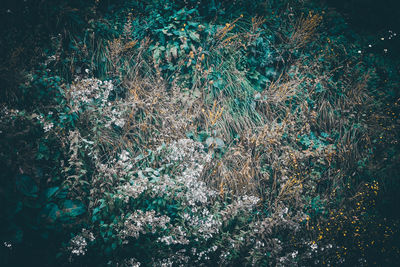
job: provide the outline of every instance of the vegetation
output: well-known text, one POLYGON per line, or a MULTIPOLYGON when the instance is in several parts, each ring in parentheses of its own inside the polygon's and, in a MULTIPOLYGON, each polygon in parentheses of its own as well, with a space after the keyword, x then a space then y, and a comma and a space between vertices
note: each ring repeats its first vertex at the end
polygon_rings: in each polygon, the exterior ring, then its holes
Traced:
POLYGON ((51 0, 47 1, 13 1, 13 9, 5 10, 0 49, 7 52, 1 55, 0 153, 1 245, 1 264, 5 266, 176 266, 320 266, 393 266, 399 260, 400 250, 398 203, 399 195, 399 69, 388 51, 377 44, 381 38, 397 38, 393 31, 373 42, 371 36, 358 36, 346 23, 340 14, 317 1, 284 0, 276 1, 212 0, 68 1, 51 0))

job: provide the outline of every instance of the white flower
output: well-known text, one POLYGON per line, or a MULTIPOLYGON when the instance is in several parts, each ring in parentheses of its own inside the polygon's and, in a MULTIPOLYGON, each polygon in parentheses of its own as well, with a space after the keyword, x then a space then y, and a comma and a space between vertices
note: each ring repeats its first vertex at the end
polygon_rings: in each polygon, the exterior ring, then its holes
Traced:
POLYGON ((120 160, 124 162, 129 160, 129 152, 125 150, 123 150, 120 155, 120 160))
POLYGON ((310 247, 314 252, 318 247, 318 245, 316 243, 312 243, 310 246, 310 247))
POLYGON ((54 126, 55 125, 51 122, 52 123, 44 122, 44 127, 43 125, 44 132, 49 132, 54 126))
POLYGON ((295 252, 292 252, 291 256, 293 257, 291 258, 295 258, 298 254, 298 251, 293 251, 295 252))

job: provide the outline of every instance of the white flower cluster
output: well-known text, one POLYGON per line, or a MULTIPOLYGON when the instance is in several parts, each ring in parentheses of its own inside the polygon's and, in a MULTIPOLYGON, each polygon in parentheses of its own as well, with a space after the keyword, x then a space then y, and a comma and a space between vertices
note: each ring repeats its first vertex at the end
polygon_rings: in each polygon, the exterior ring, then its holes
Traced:
MULTIPOLYGON (((33 114, 33 115, 38 121, 42 126, 45 133, 49 132, 54 126, 54 124, 53 122, 49 122, 47 118, 42 115, 33 114)), ((52 115, 52 112, 49 112, 49 115, 52 115)))
POLYGON ((110 81, 103 81, 92 78, 83 79, 77 78, 70 88, 70 104, 72 108, 72 111, 77 113, 86 110, 90 110, 89 113, 96 114, 99 119, 104 123, 105 127, 110 128, 113 124, 121 128, 125 126, 126 120, 124 117, 127 107, 124 103, 116 101, 112 103, 108 100, 110 94, 114 89, 113 83, 110 81), (83 108, 90 105, 90 109, 83 108))
POLYGON ((258 197, 252 196, 244 195, 235 200, 230 204, 223 210, 222 209, 221 214, 222 216, 224 221, 233 218, 240 212, 250 212, 257 204, 260 200, 258 197))
POLYGON ((168 236, 165 236, 158 238, 158 242, 161 242, 166 244, 167 245, 176 244, 180 244, 184 245, 189 244, 189 240, 186 237, 186 233, 183 231, 182 226, 176 226, 171 229, 171 231, 168 236))
MULTIPOLYGON (((179 188, 176 181, 168 175, 164 173, 164 175, 157 177, 156 176, 157 182, 152 183, 148 184, 151 189, 150 193, 149 191, 150 196, 154 198, 157 197, 171 198, 175 198, 174 191, 170 190, 174 188, 179 188)), ((146 181, 149 182, 149 180, 145 177, 142 177, 141 180, 147 179, 146 181)))
POLYGON ((120 170, 120 173, 117 175, 120 177, 126 175, 132 171, 133 169, 132 159, 129 152, 125 150, 122 150, 118 157, 119 158, 116 162, 115 158, 111 163, 112 168, 120 170))
POLYGON ((194 256, 197 256, 197 259, 200 260, 204 259, 205 260, 210 260, 209 253, 215 252, 218 248, 218 247, 214 245, 215 246, 210 247, 207 249, 203 251, 197 252, 197 250, 196 248, 192 248, 192 251, 191 251, 194 256))
POLYGON ((127 177, 133 173, 133 166, 131 158, 128 152, 124 150, 119 154, 118 159, 112 158, 109 162, 105 163, 101 163, 99 159, 99 153, 97 150, 88 148, 89 154, 94 160, 96 165, 97 173, 93 177, 91 182, 92 184, 91 194, 93 197, 88 207, 93 208, 99 203, 95 200, 104 193, 105 186, 110 187, 106 190, 111 190, 111 188, 116 188, 117 192, 116 197, 123 199, 127 202, 130 195, 134 196, 138 196, 141 192, 137 194, 133 191, 136 187, 129 183, 124 184, 120 184, 120 181, 115 177, 118 177, 122 179, 127 177))
POLYGON ((183 172, 181 176, 176 177, 177 182, 183 185, 186 190, 184 197, 186 204, 192 207, 198 205, 203 205, 207 203, 211 197, 217 195, 217 192, 206 186, 205 182, 199 180, 201 174, 204 167, 205 166, 195 163, 190 166, 183 172))
POLYGON ((45 121, 43 125, 43 129, 45 133, 50 131, 54 126, 54 123, 45 121))
MULTIPOLYGON (((190 207, 190 211, 184 213, 182 218, 184 225, 167 225, 169 222, 169 217, 165 216, 156 216, 155 211, 151 211, 143 212, 139 210, 126 219, 124 228, 121 232, 121 236, 126 237, 130 236, 136 238, 140 235, 150 231, 154 233, 157 228, 164 228, 168 226, 169 231, 168 235, 160 236, 157 241, 168 245, 175 244, 185 245, 189 243, 188 234, 185 230, 190 229, 191 233, 206 240, 212 238, 215 234, 219 232, 222 221, 206 207, 217 192, 207 187, 205 183, 200 178, 205 164, 211 160, 211 157, 204 152, 202 144, 189 139, 181 139, 171 144, 167 150, 167 160, 169 164, 179 163, 178 171, 178 175, 172 176, 160 174, 161 169, 157 170, 150 168, 138 171, 136 175, 129 182, 118 187, 118 192, 117 197, 127 202, 131 199, 135 199, 139 198, 141 194, 148 194, 150 198, 161 197, 178 200, 183 205, 190 207)), ((245 208, 253 207, 259 200, 254 197, 243 196, 240 200, 241 205, 245 208)), ((118 158, 126 164, 130 160, 129 153, 123 151, 118 158)))
POLYGON ((0 108, 0 119, 12 116, 14 116, 18 115, 20 111, 17 109, 8 109, 8 107, 4 105, 3 104, 0 108))
POLYGON ((255 196, 250 196, 244 195, 242 196, 241 196, 237 202, 237 204, 238 206, 248 210, 252 209, 260 200, 261 199, 255 196))
POLYGON ((138 238, 140 234, 145 234, 149 232, 155 233, 157 229, 163 229, 167 228, 167 223, 168 225, 170 221, 170 217, 164 215, 160 216, 156 216, 156 212, 153 210, 144 212, 140 210, 137 210, 125 220, 124 225, 124 229, 119 233, 123 239, 130 237, 138 238))
POLYGON ((124 266, 134 267, 138 267, 142 264, 135 258, 131 258, 124 261, 124 266))
POLYGON ((125 126, 126 121, 123 116, 124 116, 124 110, 121 110, 118 105, 115 107, 111 108, 110 107, 111 111, 107 112, 107 117, 108 115, 109 119, 105 125, 106 127, 110 128, 112 124, 113 124, 121 128, 125 126))
POLYGON ((199 233, 201 237, 207 240, 211 238, 217 233, 220 231, 220 228, 222 224, 222 221, 213 214, 210 213, 208 209, 204 208, 201 213, 196 210, 192 211, 195 215, 190 215, 186 213, 184 216, 184 218, 189 225, 194 228, 195 231, 199 233))
POLYGON ((76 256, 85 255, 85 254, 87 250, 88 241, 91 242, 95 240, 94 234, 85 229, 82 229, 82 232, 74 237, 70 240, 68 249, 71 253, 72 254, 76 256))
POLYGON ((122 199, 127 203, 129 200, 129 198, 137 199, 142 193, 148 189, 148 182, 149 182, 147 178, 142 179, 134 181, 132 185, 128 183, 120 186, 119 189, 120 194, 118 194, 118 197, 122 199))
POLYGON ((101 100, 101 104, 102 106, 106 105, 110 93, 113 89, 113 85, 111 81, 103 81, 96 79, 91 78, 83 79, 78 79, 78 77, 72 85, 70 89, 72 102, 76 105, 77 109, 81 104, 87 103, 91 103, 97 100, 101 100))
POLYGON ((9 242, 5 242, 3 243, 5 247, 11 249, 12 248, 12 244, 9 242))
POLYGON ((186 266, 192 266, 194 262, 190 262, 190 257, 185 254, 187 254, 186 249, 180 249, 166 258, 156 261, 151 265, 159 267, 186 266))
MULTIPOLYGON (((145 191, 148 190, 150 197, 164 197, 178 199, 187 205, 193 207, 197 205, 203 205, 209 201, 210 197, 216 196, 217 192, 207 187, 205 183, 199 179, 202 173, 205 164, 211 160, 211 157, 202 150, 203 148, 202 144, 189 139, 182 139, 172 143, 169 147, 167 157, 168 162, 179 162, 179 167, 181 174, 174 177, 167 175, 160 175, 159 171, 148 168, 138 171, 137 178, 132 178, 130 182, 119 187, 120 192, 119 197, 127 201, 129 197, 136 198, 145 191)), ((123 151, 119 157, 122 162, 126 165, 130 165, 129 153, 123 151)))
POLYGON ((178 184, 180 184, 187 190, 179 193, 179 197, 185 198, 187 203, 186 204, 193 207, 197 204, 203 205, 208 201, 210 197, 217 195, 217 191, 208 188, 204 182, 199 180, 205 164, 209 163, 211 160, 211 156, 203 151, 204 148, 202 144, 189 139, 181 139, 169 145, 170 152, 167 158, 170 161, 176 161, 180 162, 183 169, 183 173, 175 178, 178 184))
POLYGON ((311 243, 310 247, 312 250, 313 251, 317 250, 318 249, 318 245, 315 243, 311 243))
POLYGON ((185 166, 189 165, 196 162, 211 162, 211 156, 203 152, 204 146, 200 143, 194 141, 190 139, 180 139, 170 144, 169 148, 170 152, 166 158, 170 161, 183 161, 185 166))

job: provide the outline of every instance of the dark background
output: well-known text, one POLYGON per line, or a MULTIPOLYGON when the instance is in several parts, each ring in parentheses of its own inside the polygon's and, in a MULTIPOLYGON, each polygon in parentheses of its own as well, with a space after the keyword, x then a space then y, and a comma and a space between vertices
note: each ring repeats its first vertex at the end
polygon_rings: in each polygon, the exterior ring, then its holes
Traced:
POLYGON ((370 33, 379 32, 387 30, 398 31, 400 30, 400 0, 324 0, 331 6, 337 8, 351 24, 355 28, 361 31, 370 33))
POLYGON ((371 43, 375 45, 375 49, 368 49, 372 52, 382 52, 384 48, 388 49, 387 55, 391 57, 392 60, 400 60, 400 0, 324 0, 327 5, 338 10, 349 24, 350 28, 364 38, 371 40, 371 43), (389 30, 398 35, 389 39, 390 34, 389 30), (386 39, 383 42, 381 39, 382 37, 386 39))

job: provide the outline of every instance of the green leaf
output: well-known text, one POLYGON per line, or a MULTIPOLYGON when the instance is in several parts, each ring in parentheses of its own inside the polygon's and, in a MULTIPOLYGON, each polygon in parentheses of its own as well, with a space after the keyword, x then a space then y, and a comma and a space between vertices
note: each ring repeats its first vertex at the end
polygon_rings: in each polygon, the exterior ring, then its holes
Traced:
POLYGON ((63 204, 63 213, 65 216, 74 217, 78 216, 85 213, 86 211, 86 209, 84 205, 81 201, 75 200, 65 200, 63 204))
POLYGON ((208 147, 213 146, 214 148, 221 149, 225 147, 225 144, 223 140, 219 138, 209 137, 206 140, 206 146, 208 147))
POLYGON ((59 189, 58 185, 57 187, 53 187, 49 188, 45 191, 45 195, 46 199, 50 199, 56 194, 59 189))
POLYGON ((223 140, 219 138, 215 138, 214 140, 217 147, 217 148, 221 149, 225 147, 225 144, 223 140))
POLYGON ((214 144, 214 138, 212 137, 208 137, 205 142, 207 147, 209 147, 214 144))
POLYGON ((200 36, 199 34, 192 31, 190 31, 189 34, 189 36, 193 41, 200 42, 200 36))
POLYGON ((192 139, 196 138, 195 137, 193 132, 191 131, 187 132, 186 133, 186 137, 192 139))
POLYGON ((48 203, 42 210, 40 213, 40 217, 50 223, 54 223, 60 216, 61 212, 57 204, 53 203, 48 203))
POLYGON ((324 138, 330 137, 329 136, 327 133, 323 132, 322 131, 320 135, 324 138))
POLYGON ((173 45, 175 46, 172 46, 170 51, 173 57, 176 59, 178 55, 178 50, 177 46, 173 45))
POLYGON ((202 131, 198 133, 197 141, 202 142, 204 142, 207 138, 209 135, 207 132, 203 131, 202 131))
POLYGON ((159 62, 161 55, 161 50, 158 48, 156 48, 153 53, 153 58, 155 62, 159 62))
POLYGON ((39 196, 37 194, 39 190, 38 186, 36 184, 33 179, 30 176, 23 174, 19 175, 18 175, 16 179, 16 186, 17 190, 26 196, 33 197, 35 197, 39 196))

